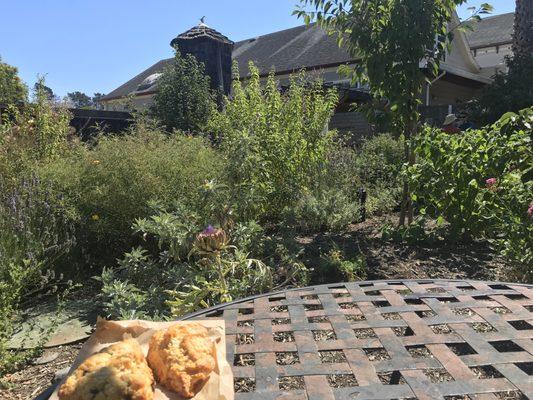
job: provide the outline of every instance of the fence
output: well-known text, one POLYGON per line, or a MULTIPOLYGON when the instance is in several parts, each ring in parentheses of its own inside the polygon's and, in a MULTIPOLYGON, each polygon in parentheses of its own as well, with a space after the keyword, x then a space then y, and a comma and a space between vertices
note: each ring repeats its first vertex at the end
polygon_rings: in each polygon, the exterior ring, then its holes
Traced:
MULTIPOLYGON (((98 132, 113 133, 119 133, 128 127, 132 123, 133 119, 131 114, 127 112, 109 111, 90 109, 69 108, 69 112, 73 115, 69 125, 76 129, 76 133, 84 140, 87 140, 98 132)), ((0 104, 0 119, 3 112, 6 112, 7 106, 0 104)), ((22 104, 20 107, 24 107, 22 104)))

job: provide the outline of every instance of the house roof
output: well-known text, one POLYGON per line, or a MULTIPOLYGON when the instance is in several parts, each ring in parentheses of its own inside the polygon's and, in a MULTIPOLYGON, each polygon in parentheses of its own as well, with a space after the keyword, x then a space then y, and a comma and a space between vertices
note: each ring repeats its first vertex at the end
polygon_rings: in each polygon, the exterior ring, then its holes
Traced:
POLYGON ((473 31, 468 31, 466 35, 468 43, 472 49, 485 47, 512 42, 512 36, 514 29, 514 12, 487 17, 478 22, 472 22, 473 31))
POLYGON ((108 94, 102 97, 100 101, 105 101, 125 97, 133 93, 137 95, 146 94, 150 94, 154 92, 149 90, 144 90, 140 91, 139 88, 146 79, 152 75, 159 73, 163 71, 167 65, 169 65, 173 58, 170 58, 159 61, 144 71, 134 77, 108 94))
MULTIPOLYGON (((274 69, 278 74, 295 72, 303 68, 323 68, 329 66, 337 66, 354 60, 346 50, 338 47, 335 37, 330 36, 314 23, 308 27, 304 25, 236 42, 234 46, 232 57, 239 65, 240 76, 245 77, 249 75, 248 62, 252 61, 259 68, 260 74, 265 75, 274 69)), ((132 93, 139 94, 150 94, 152 91, 145 91, 141 93, 138 89, 142 82, 150 76, 161 71, 174 59, 170 58, 158 62, 108 94, 102 98, 103 101, 127 96, 132 93)))
POLYGON ((239 63, 240 77, 249 76, 248 62, 252 60, 258 68, 261 74, 265 75, 274 69, 279 74, 294 72, 304 68, 321 68, 329 66, 335 66, 354 61, 345 49, 339 47, 335 37, 329 35, 315 24, 308 26, 304 25, 241 41, 234 44, 233 59, 239 63))
MULTIPOLYGON (((275 69, 277 74, 288 74, 304 68, 308 69, 332 67, 355 61, 344 48, 339 48, 335 37, 329 35, 314 23, 309 26, 300 26, 236 42, 234 46, 232 57, 238 62, 241 77, 249 76, 248 62, 252 60, 259 69, 261 75, 265 75, 275 69)), ((483 45, 483 43, 492 43, 496 40, 509 40, 513 29, 513 13, 486 18, 478 23, 474 31, 468 34, 468 40, 471 47, 483 45)), ((133 93, 139 95, 153 93, 153 88, 140 91, 139 87, 145 79, 154 74, 162 71, 173 59, 169 58, 158 62, 146 70, 103 97, 103 101, 124 97, 133 93)))
POLYGON ((225 36, 219 32, 208 26, 202 22, 200 24, 179 35, 171 41, 171 46, 173 47, 181 41, 193 40, 198 39, 205 38, 209 38, 219 42, 228 44, 232 44, 234 43, 225 36))

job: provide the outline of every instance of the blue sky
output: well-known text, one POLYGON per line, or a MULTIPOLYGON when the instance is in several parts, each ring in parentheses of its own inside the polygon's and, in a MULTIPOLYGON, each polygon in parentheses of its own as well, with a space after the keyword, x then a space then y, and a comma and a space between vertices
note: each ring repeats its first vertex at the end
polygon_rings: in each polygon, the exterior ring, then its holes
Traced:
MULTIPOLYGON (((107 93, 162 58, 170 57, 173 53, 169 43, 172 38, 197 24, 200 17, 206 15, 206 23, 236 41, 300 25, 301 21, 290 15, 298 0, 82 0, 0 0, 0 55, 3 61, 18 67, 22 79, 32 86, 38 74, 46 74, 47 84, 59 95, 78 90, 91 95, 95 92, 107 93)), ((495 7, 494 15, 514 10, 514 0, 470 0, 467 5, 461 6, 458 13, 462 19, 469 15, 466 8, 487 1, 495 7)))

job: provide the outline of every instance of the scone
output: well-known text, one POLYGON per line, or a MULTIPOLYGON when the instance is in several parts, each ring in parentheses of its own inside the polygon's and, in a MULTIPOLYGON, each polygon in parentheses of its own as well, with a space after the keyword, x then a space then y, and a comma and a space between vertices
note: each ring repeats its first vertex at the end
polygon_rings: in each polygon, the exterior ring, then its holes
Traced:
POLYGON ((139 344, 133 339, 127 339, 105 348, 89 357, 71 374, 60 388, 58 393, 60 400, 152 400, 154 396, 154 381, 152 372, 148 366, 139 344))
POLYGON ((215 367, 215 347, 213 342, 208 336, 208 332, 206 328, 196 323, 190 324, 176 324, 165 330, 158 331, 152 336, 147 357, 148 363, 152 369, 158 382, 167 388, 186 398, 190 398, 199 392, 208 380, 211 373, 215 367))

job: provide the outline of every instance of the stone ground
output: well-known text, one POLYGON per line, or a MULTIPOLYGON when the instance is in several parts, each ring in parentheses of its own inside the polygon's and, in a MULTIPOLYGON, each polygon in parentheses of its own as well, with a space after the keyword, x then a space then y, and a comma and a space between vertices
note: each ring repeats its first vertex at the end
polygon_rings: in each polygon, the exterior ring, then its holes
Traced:
MULTIPOLYGON (((368 279, 414 279, 431 278, 493 280, 505 280, 506 266, 502 259, 493 253, 484 242, 465 243, 461 242, 451 243, 443 240, 424 245, 411 246, 382 241, 380 231, 383 224, 389 217, 378 217, 359 224, 352 225, 342 234, 319 234, 294 238, 294 244, 304 248, 303 258, 307 265, 313 266, 321 255, 335 244, 348 257, 363 254, 367 265, 368 279)), ((58 319, 54 316, 53 305, 40 305, 29 310, 25 332, 32 331, 31 326, 45 326, 53 323, 58 326, 48 343, 43 355, 31 365, 16 373, 8 375, 3 379, 4 388, 0 388, 0 399, 31 399, 46 389, 57 376, 64 374, 75 358, 85 338, 89 335, 97 313, 94 307, 94 290, 82 290, 73 294, 58 319)), ((28 334, 23 332, 17 335, 13 344, 15 348, 21 345, 23 338, 28 345, 28 334)))

